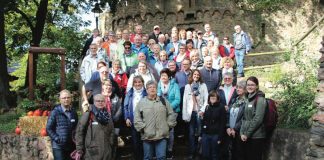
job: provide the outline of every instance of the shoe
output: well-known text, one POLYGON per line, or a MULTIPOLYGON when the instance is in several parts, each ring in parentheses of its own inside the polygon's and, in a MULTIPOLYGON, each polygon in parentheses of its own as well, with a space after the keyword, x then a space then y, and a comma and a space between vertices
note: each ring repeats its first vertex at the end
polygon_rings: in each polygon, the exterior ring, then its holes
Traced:
POLYGON ((194 158, 194 156, 193 155, 189 155, 187 158, 187 160, 193 160, 194 158))
POLYGON ((172 151, 167 151, 167 157, 166 155, 167 160, 172 160, 173 158, 172 151))

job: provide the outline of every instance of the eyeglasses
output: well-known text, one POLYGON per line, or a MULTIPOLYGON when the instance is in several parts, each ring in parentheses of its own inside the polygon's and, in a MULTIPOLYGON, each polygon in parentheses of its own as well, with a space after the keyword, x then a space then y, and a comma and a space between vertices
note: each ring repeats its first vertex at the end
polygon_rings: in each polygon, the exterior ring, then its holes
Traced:
POLYGON ((109 73, 107 72, 109 71, 103 71, 99 73, 105 74, 109 73))
POLYGON ((224 80, 231 80, 233 78, 224 78, 224 80))
POLYGON ((70 99, 72 97, 62 97, 59 99, 70 99))
POLYGON ((129 47, 123 47, 127 50, 129 50, 131 48, 129 47))
POLYGON ((103 100, 95 100, 95 102, 102 103, 106 101, 103 100))

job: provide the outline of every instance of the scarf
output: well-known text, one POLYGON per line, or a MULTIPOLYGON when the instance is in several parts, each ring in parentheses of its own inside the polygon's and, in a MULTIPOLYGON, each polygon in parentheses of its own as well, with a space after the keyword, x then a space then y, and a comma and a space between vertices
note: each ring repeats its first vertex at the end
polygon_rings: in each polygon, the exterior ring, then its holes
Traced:
POLYGON ((100 109, 99 109, 96 107, 90 107, 92 108, 91 111, 96 118, 96 119, 99 123, 103 125, 107 125, 109 123, 110 117, 109 113, 108 113, 106 108, 100 109))
MULTIPOLYGON (((169 86, 170 86, 170 82, 167 83, 169 84, 163 84, 161 81, 161 90, 163 95, 166 95, 168 94, 169 86)), ((163 96, 165 97, 167 96, 163 96)))

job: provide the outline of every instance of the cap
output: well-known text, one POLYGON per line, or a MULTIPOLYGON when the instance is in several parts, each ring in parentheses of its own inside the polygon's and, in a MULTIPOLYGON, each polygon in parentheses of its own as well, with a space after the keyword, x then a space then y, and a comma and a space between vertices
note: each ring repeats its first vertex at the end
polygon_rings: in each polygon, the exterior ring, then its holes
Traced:
POLYGON ((156 25, 152 28, 154 29, 161 28, 157 25, 156 25))
POLYGON ((109 31, 109 34, 107 35, 111 36, 115 36, 115 33, 113 31, 109 31))

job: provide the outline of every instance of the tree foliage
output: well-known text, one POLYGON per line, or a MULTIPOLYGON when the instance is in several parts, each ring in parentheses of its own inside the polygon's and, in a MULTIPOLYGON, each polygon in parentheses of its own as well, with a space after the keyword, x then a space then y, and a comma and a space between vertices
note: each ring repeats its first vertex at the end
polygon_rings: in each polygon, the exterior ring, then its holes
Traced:
POLYGON ((293 2, 296 0, 235 0, 238 5, 245 9, 249 10, 258 11, 262 11, 266 10, 268 11, 275 10, 279 8, 280 8, 280 6, 284 4, 288 4, 293 2))

